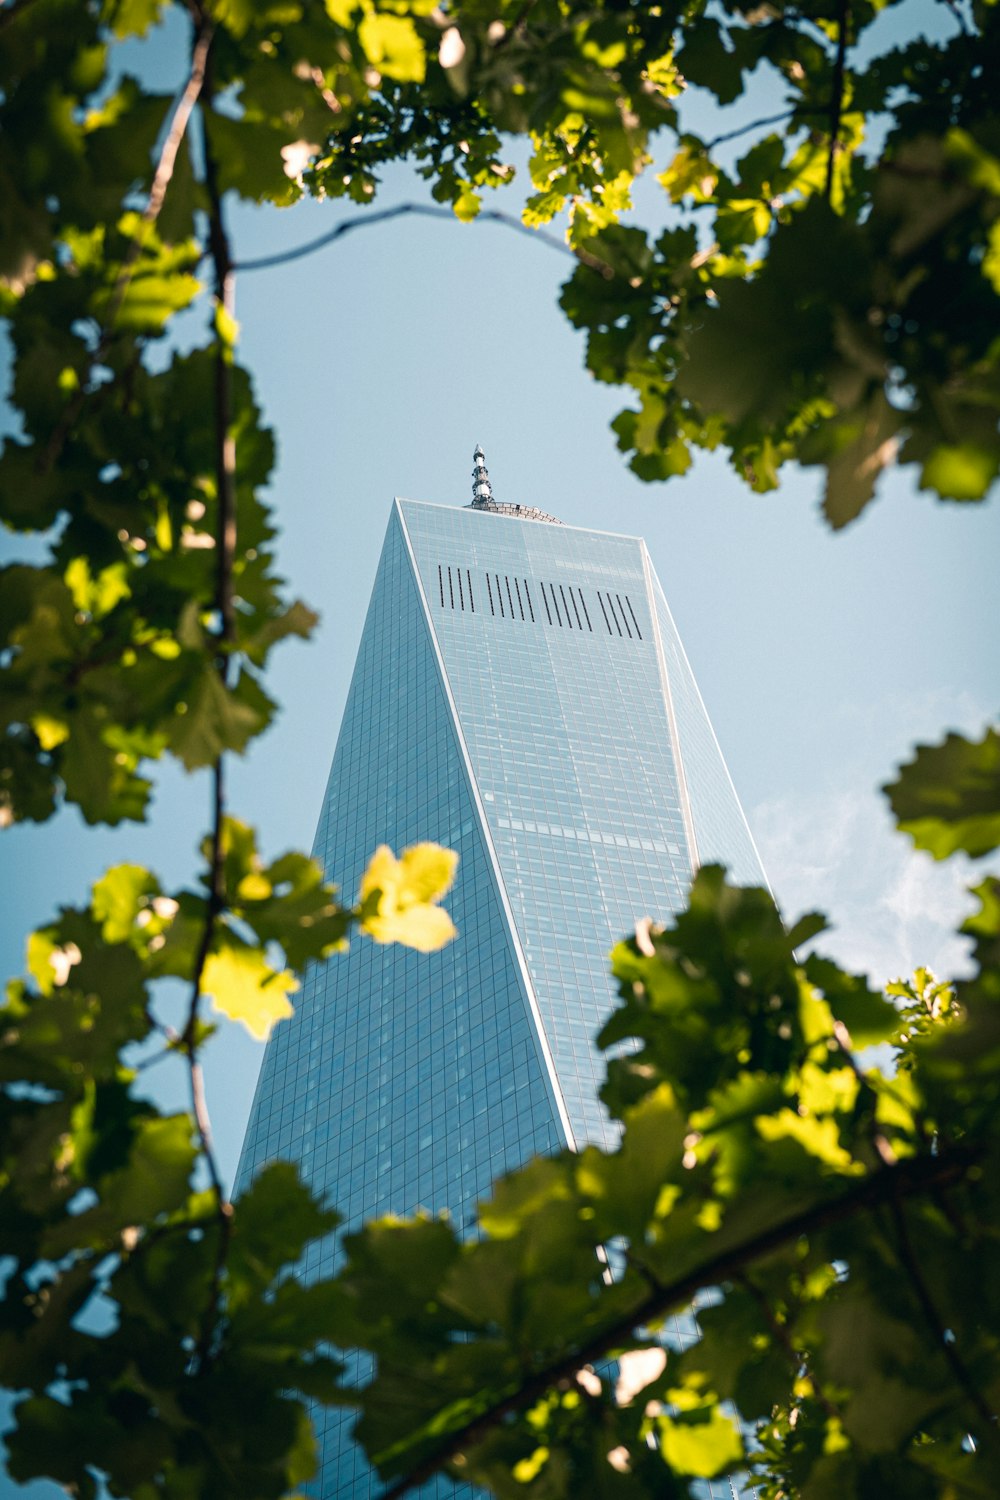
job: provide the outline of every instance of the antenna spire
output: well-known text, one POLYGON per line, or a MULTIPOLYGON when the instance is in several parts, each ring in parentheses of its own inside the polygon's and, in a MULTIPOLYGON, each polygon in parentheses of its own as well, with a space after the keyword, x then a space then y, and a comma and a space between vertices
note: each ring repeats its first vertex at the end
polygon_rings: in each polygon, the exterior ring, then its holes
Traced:
POLYGON ((474 451, 474 468, 472 473, 473 485, 473 499, 472 504, 473 508, 491 509, 495 506, 495 502, 489 477, 485 462, 484 450, 478 443, 474 451))

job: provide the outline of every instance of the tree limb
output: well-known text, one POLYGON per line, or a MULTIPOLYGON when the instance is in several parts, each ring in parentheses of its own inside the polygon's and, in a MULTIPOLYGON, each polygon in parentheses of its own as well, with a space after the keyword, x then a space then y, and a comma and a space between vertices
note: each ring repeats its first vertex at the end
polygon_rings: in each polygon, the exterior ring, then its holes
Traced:
POLYGON ((704 143, 704 150, 710 151, 723 144, 769 125, 783 122, 792 119, 796 112, 795 107, 786 110, 776 114, 760 118, 716 136, 704 143))
POLYGON ((973 35, 962 13, 956 0, 941 0, 951 13, 957 24, 961 33, 967 37, 973 35))
MULTIPOLYGON (((225 683, 228 675, 228 649, 234 639, 235 621, 232 582, 236 537, 235 439, 232 430, 232 363, 230 349, 217 331, 214 383, 215 423, 215 458, 218 513, 217 522, 217 557, 216 606, 220 619, 220 673, 225 683)), ((204 132, 205 183, 209 200, 209 249, 214 268, 217 323, 220 314, 230 321, 234 316, 235 268, 225 223, 217 166, 207 125, 207 113, 203 110, 204 132)), ((210 106, 213 93, 210 76, 206 81, 206 101, 210 106)))
POLYGON ((946 1360, 956 1381, 972 1409, 985 1425, 985 1430, 975 1434, 981 1442, 995 1441, 997 1419, 974 1382, 954 1342, 950 1337, 938 1312, 921 1270, 911 1242, 902 1203, 895 1195, 889 1202, 889 1209, 895 1231, 900 1261, 911 1283, 926 1324, 935 1344, 946 1360))
MULTIPOLYGON (((176 103, 169 127, 160 150, 142 220, 144 232, 150 230, 156 222, 175 168, 178 152, 195 106, 204 86, 206 65, 213 32, 207 23, 195 32, 188 78, 176 103)), ((145 240, 143 232, 131 240, 118 271, 108 302, 99 338, 90 361, 91 368, 101 363, 110 343, 115 321, 120 310, 145 240)), ((39 473, 51 471, 90 393, 86 383, 82 383, 73 399, 67 404, 38 461, 39 473)), ((0 19, 9 13, 0 11, 0 19)))
MULTIPOLYGON (((372 226, 410 215, 442 219, 456 223, 455 215, 450 209, 435 205, 409 202, 362 214, 341 222, 333 229, 314 239, 285 251, 236 263, 232 269, 243 272, 251 272, 281 266, 319 251, 355 229, 372 226)), ((514 216, 499 210, 485 210, 476 215, 476 221, 496 223, 530 237, 608 276, 612 273, 606 263, 587 251, 569 246, 562 240, 544 231, 531 228, 514 216)))
POLYGON ((376 1500, 399 1500, 507 1417, 531 1405, 561 1379, 570 1379, 582 1365, 598 1363, 634 1336, 634 1328, 657 1321, 677 1306, 690 1303, 698 1291, 741 1276, 754 1262, 793 1241, 891 1201, 962 1181, 976 1156, 957 1147, 941 1155, 907 1158, 892 1166, 880 1168, 836 1198, 824 1200, 702 1263, 699 1267, 650 1293, 629 1313, 548 1364, 487 1410, 450 1435, 437 1450, 379 1495, 376 1500))
MULTIPOLYGON (((217 501, 216 530, 216 611, 218 619, 216 668, 225 687, 228 681, 235 624, 232 578, 236 541, 236 458, 232 422, 232 354, 218 325, 220 313, 232 318, 234 291, 234 268, 217 171, 207 123, 207 110, 203 105, 204 176, 209 205, 208 242, 214 270, 217 324, 213 388, 214 441, 217 501)), ((221 752, 212 767, 213 811, 209 861, 209 893, 205 922, 193 975, 189 1013, 183 1039, 188 1060, 193 1115, 216 1202, 219 1231, 210 1295, 203 1315, 197 1358, 203 1363, 210 1355, 211 1337, 219 1306, 222 1275, 228 1247, 233 1211, 225 1193, 215 1155, 198 1051, 197 1024, 204 967, 211 949, 218 919, 225 907, 222 837, 225 812, 225 760, 221 752)), ((213 96, 210 45, 204 50, 202 67, 204 105, 210 108, 213 96)), ((196 47, 205 33, 196 32, 196 47)))
POLYGON ((10 4, 5 4, 0 10, 0 30, 19 18, 24 12, 34 4, 36 0, 11 0, 10 4))
POLYGON ((832 80, 832 94, 830 108, 830 139, 827 166, 825 193, 828 202, 832 200, 832 196, 836 156, 838 148, 843 105, 846 54, 848 43, 849 11, 849 0, 840 0, 838 11, 837 49, 834 62, 832 80))

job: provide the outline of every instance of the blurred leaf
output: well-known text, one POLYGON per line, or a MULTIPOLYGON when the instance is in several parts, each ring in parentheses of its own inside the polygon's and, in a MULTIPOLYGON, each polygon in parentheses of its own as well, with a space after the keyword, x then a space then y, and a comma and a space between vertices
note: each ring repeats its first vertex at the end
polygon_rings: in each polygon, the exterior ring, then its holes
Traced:
POLYGON ((143 906, 143 898, 158 890, 157 883, 148 870, 139 865, 120 865, 108 870, 93 886, 93 909, 95 917, 102 923, 102 935, 108 943, 125 942, 130 936, 135 920, 143 906))
POLYGON ((426 61, 424 48, 413 22, 408 16, 370 11, 359 22, 358 33, 361 44, 371 63, 388 77, 404 82, 421 82, 425 76, 426 61))
POLYGON ((213 663, 205 662, 192 682, 187 698, 178 705, 178 713, 168 732, 170 746, 189 771, 210 764, 225 750, 242 751, 270 720, 275 706, 250 674, 242 671, 234 689, 226 688, 213 663))
POLYGON ((658 1419, 656 1430, 665 1461, 678 1472, 705 1478, 712 1478, 738 1465, 743 1458, 743 1446, 738 1429, 732 1419, 715 1409, 709 1408, 702 1412, 689 1413, 677 1419, 666 1417, 658 1419))
POLYGON ((232 1304, 237 1307, 252 1294, 267 1290, 276 1276, 297 1260, 309 1242, 334 1229, 340 1220, 335 1211, 323 1210, 300 1180, 296 1169, 291 1163, 273 1162, 262 1169, 237 1201, 232 1244, 227 1260, 227 1275, 232 1287, 232 1304))
POLYGON ((424 843, 405 850, 398 860, 387 846, 381 846, 372 857, 362 878, 359 895, 361 905, 360 928, 380 943, 398 942, 425 952, 438 950, 457 934, 449 915, 436 904, 450 888, 458 862, 458 855, 435 844, 424 843))
POLYGON ((1000 733, 991 726, 978 742, 950 732, 939 746, 918 746, 914 760, 902 766, 897 780, 885 787, 898 827, 912 837, 916 845, 940 860, 959 850, 978 858, 1000 845, 1000 733))
POLYGON ((207 956, 202 975, 202 990, 213 997, 214 1008, 231 1019, 241 1021, 256 1040, 266 1040, 276 1022, 291 1016, 294 1010, 287 996, 298 989, 298 983, 289 971, 279 972, 272 968, 261 949, 237 942, 230 933, 222 945, 207 956))

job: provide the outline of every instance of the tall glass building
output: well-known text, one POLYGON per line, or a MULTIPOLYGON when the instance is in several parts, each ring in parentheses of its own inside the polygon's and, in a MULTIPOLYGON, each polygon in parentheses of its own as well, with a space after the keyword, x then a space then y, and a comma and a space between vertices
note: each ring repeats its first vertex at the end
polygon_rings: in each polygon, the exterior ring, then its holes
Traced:
MULTIPOLYGON (((351 1227, 371 1216, 445 1210, 464 1227, 494 1178, 536 1154, 589 1142, 612 1146, 616 1135, 596 1096, 604 1070, 593 1039, 613 1004, 607 952, 644 914, 663 918, 683 905, 694 866, 721 859, 743 883, 764 883, 760 862, 643 540, 565 526, 539 511, 495 502, 477 449, 473 506, 463 509, 397 500, 393 506, 316 836, 315 852, 341 890, 352 895, 375 847, 435 840, 461 854, 456 883, 447 902, 460 936, 432 956, 365 941, 306 976, 294 1018, 278 1027, 267 1047, 238 1174, 238 1191, 268 1159, 293 1159, 315 1190, 337 1206, 351 1227)), ((351 1413, 319 1415, 323 1467, 315 1491, 324 1500, 370 1500, 381 1487, 350 1438, 351 1413)), ((338 1257, 333 1240, 315 1246, 303 1274, 329 1273, 338 1257)), ((456 1496, 461 1490, 439 1479, 420 1494, 456 1496)), ((713 1490, 720 1500, 734 1494, 727 1481, 713 1490)))

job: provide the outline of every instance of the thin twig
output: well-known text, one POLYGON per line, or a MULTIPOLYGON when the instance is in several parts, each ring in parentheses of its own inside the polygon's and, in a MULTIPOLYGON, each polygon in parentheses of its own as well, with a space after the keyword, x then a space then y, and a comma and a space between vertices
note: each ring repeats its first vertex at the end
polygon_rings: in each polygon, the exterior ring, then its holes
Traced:
POLYGON ((800 1377, 804 1374, 812 1389, 813 1395, 828 1417, 836 1421, 842 1421, 842 1415, 836 1406, 829 1398, 810 1369, 803 1351, 796 1349, 785 1325, 780 1321, 762 1289, 745 1274, 736 1279, 755 1300, 762 1313, 776 1343, 781 1347, 796 1377, 800 1377))
MULTIPOLYGON (((335 228, 312 240, 290 249, 250 260, 237 262, 233 269, 242 272, 251 272, 281 266, 321 250, 353 230, 386 222, 408 215, 445 219, 452 223, 457 223, 453 211, 442 206, 408 202, 385 209, 376 210, 342 221, 335 228)), ((601 271, 608 269, 604 262, 584 251, 573 248, 555 236, 528 226, 514 216, 498 210, 485 210, 476 215, 476 221, 497 223, 541 242, 563 254, 601 271)))
POLYGON ((704 151, 710 151, 723 144, 759 129, 791 119, 797 111, 794 106, 784 111, 767 117, 762 117, 712 138, 704 143, 704 151))
POLYGON ((213 814, 209 860, 209 889, 204 926, 192 976, 188 1017, 181 1040, 188 1064, 191 1105, 201 1152, 206 1164, 215 1201, 219 1232, 210 1292, 203 1314, 197 1356, 201 1365, 209 1358, 213 1330, 219 1305, 222 1274, 228 1246, 233 1210, 226 1196, 215 1154, 198 1049, 197 1032, 204 968, 211 949, 218 918, 224 908, 222 833, 225 806, 224 785, 224 761, 220 755, 212 769, 213 814))
POLYGON ((506 1418, 530 1405, 561 1379, 571 1379, 581 1366, 598 1362, 633 1337, 634 1328, 655 1322, 675 1307, 690 1304, 697 1292, 742 1275, 748 1265, 793 1241, 895 1199, 927 1191, 962 1180, 976 1159, 973 1153, 957 1148, 935 1157, 908 1157, 894 1166, 881 1168, 837 1197, 822 1202, 775 1225, 702 1263, 698 1268, 661 1287, 638 1303, 632 1310, 526 1379, 517 1389, 447 1437, 433 1454, 421 1461, 413 1470, 381 1493, 377 1500, 398 1500, 506 1418))
MULTIPOLYGON (((833 1038, 839 1050, 853 1074, 860 1090, 867 1090, 875 1100, 875 1094, 860 1068, 854 1055, 849 1031, 841 1020, 835 1019, 833 1023, 833 1038)), ((884 1133, 879 1127, 876 1114, 873 1108, 870 1124, 870 1134, 873 1150, 884 1165, 893 1166, 898 1159, 896 1153, 884 1133)))
POLYGON ((956 0, 941 0, 952 14, 958 25, 961 33, 967 38, 972 34, 962 13, 956 0))
POLYGON ((832 201, 835 161, 839 143, 839 135, 842 117, 846 55, 848 43, 849 0, 840 0, 838 12, 837 50, 835 56, 832 79, 832 93, 830 109, 830 140, 827 165, 825 195, 828 202, 832 201))
POLYGON ((991 1410, 972 1378, 959 1353, 953 1338, 949 1338, 922 1273, 911 1242, 902 1203, 893 1195, 889 1201, 889 1208, 896 1234, 899 1257, 914 1290, 927 1327, 940 1351, 944 1356, 956 1381, 970 1405, 985 1425, 986 1431, 977 1435, 986 1442, 995 1437, 997 1417, 991 1410))
MULTIPOLYGON (((109 347, 115 324, 147 236, 158 218, 175 168, 177 156, 194 108, 204 86, 206 65, 213 30, 207 25, 195 35, 188 77, 175 106, 167 132, 161 147, 142 218, 143 232, 131 240, 119 268, 106 308, 98 341, 90 358, 90 369, 101 363, 109 347)), ((84 381, 64 410, 38 460, 39 473, 47 473, 51 471, 91 392, 84 381)))
MULTIPOLYGON (((212 814, 206 918, 193 975, 189 1015, 183 1038, 188 1059, 193 1113, 216 1204, 219 1229, 211 1286, 203 1317, 197 1357, 202 1364, 210 1357, 212 1333, 219 1309, 223 1273, 229 1242, 233 1211, 224 1190, 215 1155, 197 1047, 197 1025, 204 969, 225 904, 222 843, 225 812, 225 760, 221 752, 212 766, 212 814)), ((224 686, 228 680, 235 623, 232 579, 236 540, 235 440, 232 428, 232 369, 230 352, 222 330, 217 327, 213 389, 214 440, 217 501, 216 532, 216 610, 218 619, 216 667, 224 686)), ((205 54, 202 117, 204 136, 204 177, 209 206, 209 250, 214 268, 216 313, 233 317, 234 269, 207 115, 212 103, 211 49, 205 54)))
POLYGON ((5 5, 0 11, 0 30, 18 18, 35 3, 35 0, 12 0, 12 3, 5 5))
POLYGON ((104 322, 107 335, 111 333, 148 234, 159 216, 191 115, 204 87, 208 54, 213 34, 211 26, 207 26, 195 36, 188 79, 175 107, 168 130, 162 145, 142 218, 143 232, 132 239, 118 273, 104 322))
MULTIPOLYGON (((228 648, 234 639, 235 619, 232 582, 236 537, 236 480, 235 439, 232 429, 232 365, 230 351, 221 335, 217 338, 214 373, 215 459, 218 514, 217 536, 216 606, 220 620, 220 673, 225 683, 228 676, 228 648)), ((234 312, 235 268, 225 225, 217 166, 206 121, 204 144, 205 182, 209 200, 209 247, 215 274, 215 301, 217 312, 232 320, 234 312)), ((206 87, 206 102, 211 104, 212 90, 210 77, 206 87)))

